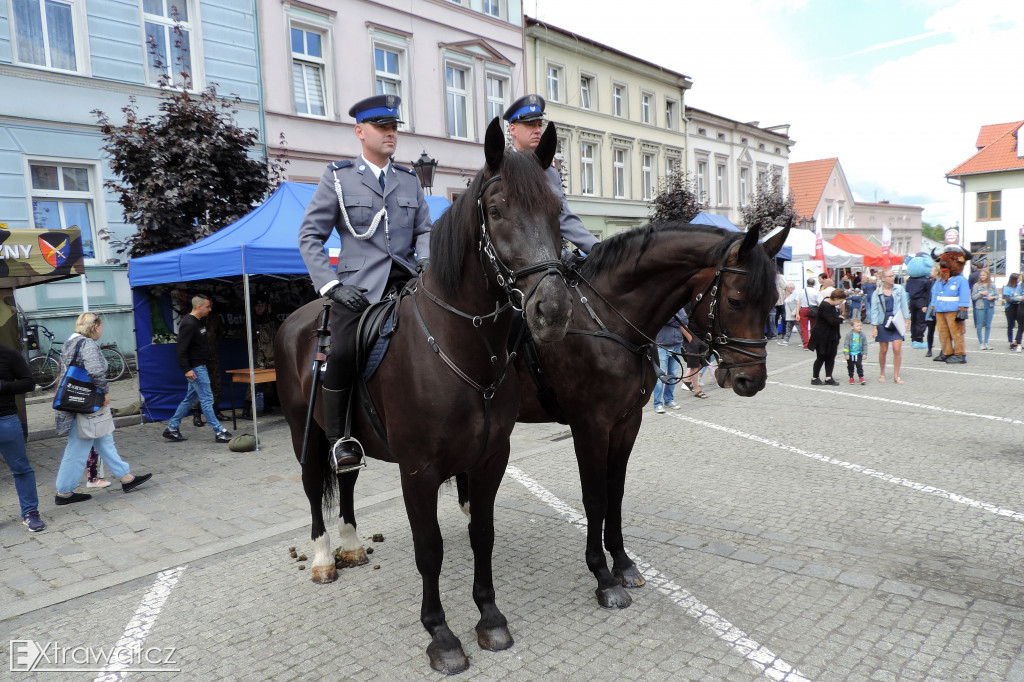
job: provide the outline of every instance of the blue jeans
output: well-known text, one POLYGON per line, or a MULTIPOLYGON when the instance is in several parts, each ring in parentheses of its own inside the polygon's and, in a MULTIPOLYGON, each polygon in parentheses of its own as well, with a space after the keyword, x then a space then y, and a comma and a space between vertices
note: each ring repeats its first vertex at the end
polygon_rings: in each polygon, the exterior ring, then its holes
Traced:
POLYGON ((987 345, 988 344, 991 327, 993 319, 994 307, 988 306, 982 308, 974 308, 974 320, 979 341, 979 343, 987 345))
POLYGON ((120 478, 128 474, 130 470, 128 463, 121 459, 114 444, 113 434, 94 439, 83 439, 78 435, 77 417, 72 424, 67 443, 56 477, 56 488, 58 493, 64 494, 72 492, 80 483, 91 449, 95 448, 98 454, 112 475, 120 478))
MULTIPOLYGON (((682 368, 677 358, 669 354, 669 350, 679 353, 681 352, 681 345, 676 345, 663 348, 659 347, 659 364, 669 377, 680 377, 682 368)), ((666 384, 658 380, 654 389, 654 405, 657 406, 674 402, 674 392, 675 384, 666 384)))
POLYGON ((0 417, 0 454, 2 454, 14 477, 15 488, 19 499, 22 517, 29 512, 38 510, 38 498, 34 471, 30 465, 27 456, 23 431, 19 418, 17 414, 0 417))
POLYGON ((185 397, 168 423, 168 428, 174 431, 178 430, 182 421, 190 412, 194 403, 198 400, 203 414, 210 427, 217 433, 224 429, 214 413, 213 398, 207 367, 199 366, 192 369, 196 376, 195 380, 188 380, 188 389, 185 397))

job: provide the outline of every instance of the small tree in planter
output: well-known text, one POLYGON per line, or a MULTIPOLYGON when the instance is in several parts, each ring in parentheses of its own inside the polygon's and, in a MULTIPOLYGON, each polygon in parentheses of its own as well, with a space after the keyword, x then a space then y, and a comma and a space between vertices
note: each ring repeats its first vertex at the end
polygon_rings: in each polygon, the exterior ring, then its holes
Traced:
POLYGON ((795 198, 791 191, 788 196, 783 196, 781 177, 777 171, 764 176, 756 185, 755 192, 741 209, 741 213, 744 225, 747 230, 757 229, 763 237, 778 227, 793 226, 797 223, 797 215, 795 211, 795 198))
POLYGON ((650 223, 661 223, 671 221, 691 222, 696 215, 706 208, 707 204, 703 197, 698 196, 695 184, 690 174, 679 171, 674 171, 663 181, 661 190, 650 203, 650 223))

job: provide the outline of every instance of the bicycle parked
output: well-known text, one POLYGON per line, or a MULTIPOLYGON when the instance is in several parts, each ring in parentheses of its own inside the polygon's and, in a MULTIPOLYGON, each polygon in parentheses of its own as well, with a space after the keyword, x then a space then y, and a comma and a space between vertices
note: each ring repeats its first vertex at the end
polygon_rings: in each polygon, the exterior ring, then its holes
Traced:
MULTIPOLYGON (((62 370, 61 353, 63 342, 55 341, 55 337, 43 324, 25 325, 25 334, 22 339, 26 351, 41 350, 40 334, 47 340, 46 352, 29 358, 28 363, 34 380, 39 387, 45 389, 50 388, 56 384, 62 370)), ((116 341, 100 345, 102 355, 107 363, 105 378, 109 381, 120 380, 130 370, 127 360, 117 347, 116 341)))

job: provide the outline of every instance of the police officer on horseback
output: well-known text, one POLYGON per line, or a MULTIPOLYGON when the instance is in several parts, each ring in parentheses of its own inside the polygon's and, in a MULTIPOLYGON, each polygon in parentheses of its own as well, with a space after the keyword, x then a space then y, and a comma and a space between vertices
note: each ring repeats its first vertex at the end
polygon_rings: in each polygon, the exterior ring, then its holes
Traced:
POLYGON ((355 376, 356 328, 360 315, 366 308, 423 270, 428 262, 431 221, 423 190, 413 169, 394 164, 392 158, 397 145, 400 97, 393 95, 379 95, 360 100, 348 112, 356 121, 354 132, 361 142, 362 154, 354 160, 329 163, 305 213, 299 233, 299 248, 317 292, 332 300, 330 315, 331 349, 323 379, 322 397, 325 432, 331 446, 332 465, 339 474, 359 465, 361 456, 349 440, 341 440, 355 376), (336 270, 332 269, 324 244, 336 229, 342 242, 336 270))
MULTIPOLYGON (((514 101, 503 114, 503 119, 507 121, 513 148, 521 152, 533 152, 540 143, 544 121, 545 101, 540 95, 528 94, 514 101)), ((569 209, 561 178, 553 163, 544 171, 547 184, 560 200, 560 211, 559 220, 562 237, 577 246, 584 255, 589 254, 598 239, 586 229, 580 218, 569 209)))

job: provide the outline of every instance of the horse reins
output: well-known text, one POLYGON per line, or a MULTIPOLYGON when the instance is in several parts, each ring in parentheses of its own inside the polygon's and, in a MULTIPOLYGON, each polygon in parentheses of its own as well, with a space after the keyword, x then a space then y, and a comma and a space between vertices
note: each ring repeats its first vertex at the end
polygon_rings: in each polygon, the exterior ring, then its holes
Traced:
POLYGON ((753 339, 730 336, 716 313, 720 298, 720 289, 722 274, 726 272, 736 274, 749 275, 749 270, 725 264, 729 256, 728 250, 713 277, 704 291, 696 296, 694 310, 708 294, 711 298, 708 314, 709 330, 701 339, 709 346, 703 360, 708 360, 710 355, 714 354, 718 360, 718 366, 723 369, 728 369, 766 363, 767 353, 756 353, 745 348, 766 348, 768 339, 753 339), (724 360, 718 350, 721 348, 757 359, 741 363, 732 363, 724 360), (718 327, 718 334, 715 333, 716 322, 718 327))

